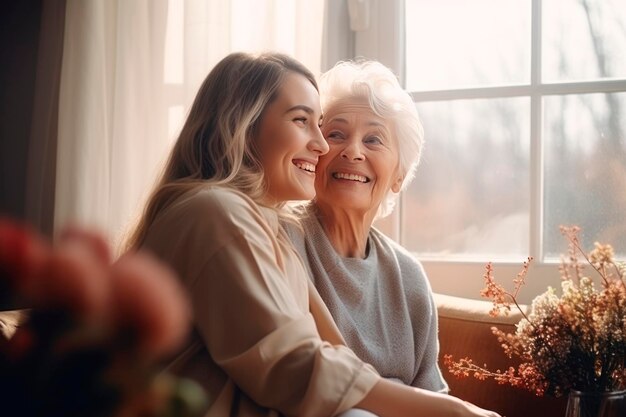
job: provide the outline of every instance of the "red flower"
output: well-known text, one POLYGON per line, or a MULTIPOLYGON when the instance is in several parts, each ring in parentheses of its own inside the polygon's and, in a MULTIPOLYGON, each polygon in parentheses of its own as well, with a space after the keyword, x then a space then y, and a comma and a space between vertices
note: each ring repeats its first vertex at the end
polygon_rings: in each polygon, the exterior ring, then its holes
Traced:
POLYGON ((54 416, 77 415, 123 415, 166 416, 170 406, 176 403, 181 416, 192 416, 203 407, 203 393, 192 383, 160 373, 159 362, 181 344, 190 327, 190 313, 186 297, 173 271, 149 255, 141 253, 127 254, 112 264, 108 245, 99 233, 77 227, 66 228, 55 247, 24 226, 6 219, 0 219, 0 310, 28 306, 27 318, 9 340, 0 339, 0 402, 5 410, 18 410, 23 417, 41 415, 41 410, 54 410, 54 416))
POLYGON ((48 254, 49 249, 43 240, 25 227, 6 218, 0 217, 0 309, 10 309, 16 306, 20 306, 22 299, 34 286, 33 281, 41 270, 48 254))

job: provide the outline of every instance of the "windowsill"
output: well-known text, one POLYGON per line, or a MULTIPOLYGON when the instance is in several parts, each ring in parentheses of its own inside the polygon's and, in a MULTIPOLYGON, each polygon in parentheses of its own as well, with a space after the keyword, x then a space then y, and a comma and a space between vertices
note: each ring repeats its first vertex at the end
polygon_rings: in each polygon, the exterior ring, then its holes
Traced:
MULTIPOLYGON (((461 261, 457 262, 426 260, 421 260, 425 269, 434 292, 444 294, 472 299, 481 299, 480 292, 484 287, 484 276, 486 262, 479 262, 461 261)), ((558 269, 559 263, 539 263, 533 261, 526 277, 525 284, 520 290, 516 300, 520 303, 530 304, 536 296, 546 291, 548 286, 552 286, 559 294, 561 286, 561 280, 558 269)), ((516 263, 501 263, 493 262, 493 275, 496 281, 507 290, 513 291, 514 286, 513 281, 522 269, 522 262, 516 263)))

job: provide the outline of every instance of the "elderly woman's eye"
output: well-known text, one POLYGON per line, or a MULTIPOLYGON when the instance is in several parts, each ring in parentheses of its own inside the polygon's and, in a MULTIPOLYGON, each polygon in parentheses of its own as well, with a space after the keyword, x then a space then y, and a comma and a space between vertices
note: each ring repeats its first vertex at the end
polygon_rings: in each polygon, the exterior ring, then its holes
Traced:
POLYGON ((377 136, 370 136, 366 138, 364 142, 367 144, 382 144, 383 142, 382 138, 381 138, 377 136))
POLYGON ((324 135, 325 136, 327 140, 328 139, 338 140, 343 138, 343 134, 341 132, 337 131, 331 131, 324 135))

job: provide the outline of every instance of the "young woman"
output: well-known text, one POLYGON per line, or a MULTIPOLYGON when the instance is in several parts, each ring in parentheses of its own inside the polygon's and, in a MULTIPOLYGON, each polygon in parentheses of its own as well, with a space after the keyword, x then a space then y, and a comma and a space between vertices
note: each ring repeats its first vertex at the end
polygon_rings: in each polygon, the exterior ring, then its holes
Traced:
POLYGON ((286 201, 311 199, 314 195, 315 170, 320 156, 329 150, 319 128, 321 112, 316 82, 309 71, 290 57, 274 53, 257 56, 237 53, 226 57, 213 69, 201 87, 170 157, 162 178, 150 198, 142 218, 130 242, 132 248, 148 248, 173 267, 189 291, 196 330, 186 347, 171 364, 171 369, 201 383, 210 398, 206 416, 335 416, 355 408, 368 410, 382 416, 494 416, 498 415, 445 395, 408 387, 382 379, 372 367, 362 361, 347 347, 323 302, 308 278, 304 267, 278 220, 288 216, 281 208, 286 201))

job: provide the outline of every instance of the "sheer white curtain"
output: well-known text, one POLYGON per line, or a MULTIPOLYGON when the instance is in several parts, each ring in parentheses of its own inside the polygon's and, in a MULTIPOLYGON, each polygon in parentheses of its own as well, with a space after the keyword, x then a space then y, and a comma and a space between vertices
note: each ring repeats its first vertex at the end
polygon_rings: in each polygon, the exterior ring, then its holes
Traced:
POLYGON ((95 226, 106 232, 114 245, 136 216, 156 178, 199 85, 213 65, 231 51, 279 50, 293 55, 318 75, 320 68, 324 4, 322 0, 68 0, 60 90, 55 213, 55 229, 72 221, 95 226))

